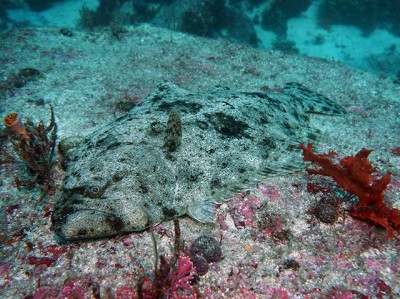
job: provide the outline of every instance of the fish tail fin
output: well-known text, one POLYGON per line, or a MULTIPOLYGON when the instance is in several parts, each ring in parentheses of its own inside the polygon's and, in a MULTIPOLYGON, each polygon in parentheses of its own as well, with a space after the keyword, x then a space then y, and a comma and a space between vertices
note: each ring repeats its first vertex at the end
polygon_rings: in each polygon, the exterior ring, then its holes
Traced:
POLYGON ((345 109, 341 105, 330 99, 318 93, 308 89, 300 83, 291 82, 286 84, 284 88, 284 92, 288 94, 294 98, 298 100, 299 104, 303 109, 307 113, 324 114, 331 115, 342 115, 346 113, 345 109))

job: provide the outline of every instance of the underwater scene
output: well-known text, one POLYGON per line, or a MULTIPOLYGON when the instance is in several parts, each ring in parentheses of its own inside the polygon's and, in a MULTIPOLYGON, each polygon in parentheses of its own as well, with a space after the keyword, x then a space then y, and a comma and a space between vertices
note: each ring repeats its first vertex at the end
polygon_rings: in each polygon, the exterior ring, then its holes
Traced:
POLYGON ((45 298, 119 299, 142 298, 339 298, 400 298, 400 17, 400 2, 385 0, 108 0, 1 0, 0 5, 0 176, 0 298, 40 299, 45 298))

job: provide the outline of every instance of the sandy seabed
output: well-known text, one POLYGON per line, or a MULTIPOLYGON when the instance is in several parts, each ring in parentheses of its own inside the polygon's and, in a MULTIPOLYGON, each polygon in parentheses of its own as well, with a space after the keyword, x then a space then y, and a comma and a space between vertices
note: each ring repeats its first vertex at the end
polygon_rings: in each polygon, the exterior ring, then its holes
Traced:
MULTIPOLYGON (((355 155, 362 147, 374 150, 370 157, 379 174, 392 173, 392 180, 386 191, 387 202, 394 207, 400 208, 400 158, 394 149, 400 147, 400 85, 390 78, 360 71, 341 64, 310 57, 296 56, 268 50, 255 49, 223 40, 208 40, 145 25, 128 28, 118 41, 109 31, 97 32, 72 31, 72 36, 63 35, 56 29, 21 29, 4 33, 0 38, 2 83, 24 68, 35 68, 43 74, 19 88, 3 90, 0 109, 3 117, 13 111, 37 121, 49 119, 49 104, 54 107, 58 129, 58 140, 68 136, 84 135, 124 114, 129 108, 142 101, 160 82, 167 80, 190 90, 212 90, 217 84, 234 90, 255 91, 279 90, 288 82, 298 82, 342 104, 348 113, 342 117, 313 115, 311 123, 322 131, 317 151, 323 153, 333 150, 341 156, 355 155)), ((200 294, 207 298, 357 298, 361 294, 375 298, 394 298, 400 296, 400 279, 399 240, 385 238, 386 232, 380 228, 355 219, 341 212, 335 224, 323 224, 310 211, 324 194, 309 194, 307 187, 310 176, 305 172, 272 177, 260 183, 248 194, 236 197, 218 207, 216 224, 201 224, 182 216, 180 223, 186 250, 201 234, 209 234, 220 242, 224 259, 211 265, 208 273, 200 278, 196 285, 200 294)), ((61 298, 129 298, 134 296, 141 266, 151 279, 154 260, 151 238, 149 232, 133 233, 98 241, 58 244, 51 230, 51 212, 62 184, 63 171, 57 167, 53 173, 57 188, 42 200, 38 190, 17 189, 13 177, 15 165, 4 163, 1 167, 0 298, 48 298, 55 295, 61 298)), ((173 245, 173 224, 165 221, 154 229, 160 254, 171 257, 173 245)), ((2 151, 6 150, 7 139, 2 132, 2 151)))

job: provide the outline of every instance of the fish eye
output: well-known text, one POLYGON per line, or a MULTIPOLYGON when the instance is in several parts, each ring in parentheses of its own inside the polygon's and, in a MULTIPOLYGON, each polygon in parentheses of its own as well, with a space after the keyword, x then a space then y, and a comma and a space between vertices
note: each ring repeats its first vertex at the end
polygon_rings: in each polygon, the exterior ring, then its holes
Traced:
POLYGON ((97 186, 91 188, 91 192, 94 194, 98 194, 100 192, 100 188, 97 186))
POLYGON ((104 190, 98 186, 89 186, 85 191, 85 195, 88 197, 93 199, 98 198, 101 196, 104 190))
POLYGON ((106 189, 109 184, 107 182, 102 186, 88 186, 85 190, 84 195, 90 198, 94 199, 99 198, 102 196, 106 189))

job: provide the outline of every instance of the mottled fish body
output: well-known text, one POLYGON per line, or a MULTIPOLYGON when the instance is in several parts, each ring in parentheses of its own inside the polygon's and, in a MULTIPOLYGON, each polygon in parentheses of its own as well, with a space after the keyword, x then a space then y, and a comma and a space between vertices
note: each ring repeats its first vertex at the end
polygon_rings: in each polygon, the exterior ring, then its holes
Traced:
POLYGON ((62 151, 66 160, 66 173, 62 193, 55 206, 52 222, 54 232, 63 239, 72 240, 105 237, 132 231, 140 231, 166 220, 186 214, 201 222, 213 221, 213 205, 228 199, 235 194, 249 189, 272 173, 291 172, 301 168, 301 161, 298 148, 298 144, 314 141, 319 131, 310 127, 309 118, 312 113, 339 115, 345 113, 344 109, 333 101, 298 84, 290 83, 280 92, 235 92, 225 89, 208 92, 192 92, 164 82, 150 96, 124 116, 111 123, 100 128, 79 142, 75 148, 62 151))

